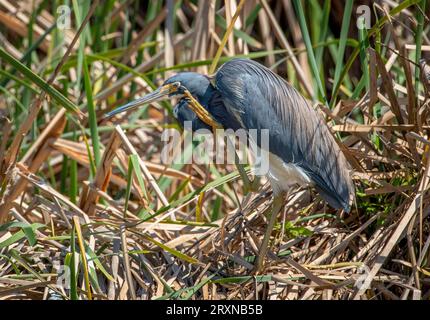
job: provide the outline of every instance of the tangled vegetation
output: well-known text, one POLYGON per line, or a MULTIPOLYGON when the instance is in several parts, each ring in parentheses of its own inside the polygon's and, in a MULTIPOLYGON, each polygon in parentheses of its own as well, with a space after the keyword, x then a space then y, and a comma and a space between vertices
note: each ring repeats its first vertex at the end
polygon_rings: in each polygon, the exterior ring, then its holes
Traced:
POLYGON ((223 0, 126 0, 86 1, 0 0, 0 299, 414 299, 430 299, 430 217, 429 128, 430 74, 429 5, 426 0, 333 1, 329 0, 223 0), (274 230, 264 271, 256 275, 251 270, 268 221, 264 214, 271 204, 271 187, 263 178, 256 192, 247 191, 235 165, 201 164, 164 164, 161 159, 163 129, 180 128, 173 116, 170 102, 152 104, 108 120, 103 114, 124 103, 153 90, 167 77, 179 71, 191 70, 209 74, 231 57, 245 57, 259 61, 289 81, 322 113, 351 165, 356 189, 356 201, 349 214, 331 209, 313 190, 297 189, 290 193, 274 230))

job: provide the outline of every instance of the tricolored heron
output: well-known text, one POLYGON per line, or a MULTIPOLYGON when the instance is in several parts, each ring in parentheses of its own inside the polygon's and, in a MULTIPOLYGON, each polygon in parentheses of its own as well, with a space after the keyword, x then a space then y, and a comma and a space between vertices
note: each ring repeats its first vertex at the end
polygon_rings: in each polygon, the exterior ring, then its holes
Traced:
POLYGON ((192 129, 210 128, 219 125, 227 129, 267 129, 269 133, 269 170, 267 176, 271 184, 274 196, 271 214, 256 265, 257 271, 261 268, 266 254, 271 233, 277 216, 283 205, 283 195, 294 185, 313 186, 326 201, 335 209, 342 209, 348 212, 355 193, 347 161, 325 122, 304 97, 283 79, 269 69, 254 61, 246 59, 233 59, 222 65, 213 77, 191 72, 180 73, 166 80, 163 85, 153 92, 143 97, 118 108, 107 114, 108 117, 141 105, 169 97, 178 97, 179 101, 173 111, 179 122, 192 121, 192 129))

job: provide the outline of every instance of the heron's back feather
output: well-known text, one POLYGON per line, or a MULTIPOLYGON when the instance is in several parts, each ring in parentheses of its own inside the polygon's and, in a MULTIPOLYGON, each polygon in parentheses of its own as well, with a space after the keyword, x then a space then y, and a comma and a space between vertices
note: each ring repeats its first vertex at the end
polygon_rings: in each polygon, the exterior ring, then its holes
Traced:
POLYGON ((227 110, 245 129, 269 129, 269 151, 279 157, 284 161, 300 167, 312 180, 317 190, 328 203, 335 208, 343 208, 348 212, 354 193, 354 189, 346 159, 321 116, 312 108, 311 104, 283 79, 267 68, 251 60, 245 59, 234 59, 221 66, 216 75, 216 87, 220 93, 227 110))

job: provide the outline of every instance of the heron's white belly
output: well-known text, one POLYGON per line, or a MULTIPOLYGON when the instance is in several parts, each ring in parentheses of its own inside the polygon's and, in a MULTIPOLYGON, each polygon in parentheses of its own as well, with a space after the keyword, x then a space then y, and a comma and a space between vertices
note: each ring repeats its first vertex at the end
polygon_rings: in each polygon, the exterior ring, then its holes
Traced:
POLYGON ((286 163, 279 157, 271 153, 270 152, 269 161, 269 169, 267 175, 270 182, 275 193, 277 192, 290 190, 291 186, 298 184, 300 186, 313 184, 308 175, 299 167, 291 163, 286 163))

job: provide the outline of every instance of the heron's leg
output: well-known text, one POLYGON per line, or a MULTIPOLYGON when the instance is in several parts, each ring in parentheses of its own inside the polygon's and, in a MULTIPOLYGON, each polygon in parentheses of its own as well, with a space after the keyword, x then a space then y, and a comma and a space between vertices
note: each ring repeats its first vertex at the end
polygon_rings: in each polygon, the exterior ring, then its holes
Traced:
POLYGON ((269 219, 265 234, 259 250, 259 253, 257 257, 256 262, 254 266, 254 271, 257 272, 261 271, 268 249, 269 242, 271 234, 275 224, 277 216, 283 206, 284 193, 280 193, 278 194, 274 194, 274 197, 271 211, 269 215, 269 219))

